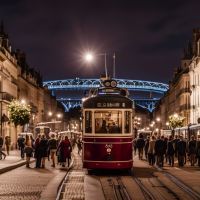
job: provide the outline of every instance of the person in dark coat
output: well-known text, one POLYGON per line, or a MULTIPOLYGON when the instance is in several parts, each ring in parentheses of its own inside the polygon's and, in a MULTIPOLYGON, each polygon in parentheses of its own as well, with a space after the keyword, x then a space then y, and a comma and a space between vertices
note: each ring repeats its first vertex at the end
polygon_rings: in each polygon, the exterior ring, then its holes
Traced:
POLYGON ((186 143, 183 139, 183 137, 184 136, 180 135, 180 139, 177 144, 177 148, 178 160, 179 167, 184 166, 184 160, 186 152, 186 143))
POLYGON ((164 150, 165 161, 167 162, 168 161, 167 148, 168 138, 166 137, 164 137, 164 147, 163 152, 164 150))
POLYGON ((179 135, 175 135, 175 139, 173 140, 175 152, 175 157, 178 157, 177 148, 177 144, 180 140, 178 136, 179 135))
POLYGON ((158 136, 158 137, 155 143, 155 151, 156 159, 156 163, 159 167, 163 167, 164 157, 165 151, 165 147, 164 136, 158 136))
POLYGON ((137 142, 137 138, 136 137, 133 141, 133 142, 134 155, 136 155, 137 151, 137 147, 136 142, 137 142))
POLYGON ((170 136, 168 141, 167 144, 167 154, 166 152, 169 161, 169 165, 173 167, 174 165, 174 158, 175 150, 173 144, 173 138, 174 137, 170 136))
POLYGON ((42 165, 40 166, 43 168, 45 168, 45 161, 47 156, 48 158, 48 140, 47 140, 45 135, 42 135, 41 138, 39 145, 39 153, 42 159, 41 162, 42 165))
POLYGON ((41 160, 42 158, 40 153, 39 152, 40 144, 41 136, 42 135, 38 134, 34 144, 34 148, 35 150, 34 156, 36 160, 35 164, 36 163, 35 169, 36 168, 40 168, 41 166, 41 160))
POLYGON ((3 145, 4 141, 2 136, 0 136, 0 159, 1 161, 2 157, 3 154, 5 160, 6 156, 6 155, 2 150, 3 145))
POLYGON ((149 142, 150 138, 149 135, 145 141, 145 148, 144 146, 145 153, 145 157, 147 161, 148 159, 148 154, 149 142))
POLYGON ((138 140, 137 138, 136 145, 138 150, 138 154, 140 161, 143 157, 143 151, 145 144, 145 140, 144 142, 143 136, 144 135, 140 134, 138 140))
POLYGON ((21 154, 21 158, 24 159, 24 154, 25 142, 25 138, 23 136, 19 136, 18 141, 17 139, 18 146, 20 150, 21 154))
POLYGON ((190 142, 189 140, 188 151, 190 159, 191 166, 194 166, 196 158, 196 141, 194 137, 194 135, 192 135, 191 138, 190 142))
POLYGON ((80 153, 82 149, 82 145, 83 143, 81 137, 79 137, 77 141, 78 155, 80 153))
POLYGON ((7 153, 7 155, 9 155, 11 142, 11 137, 10 136, 6 136, 5 139, 5 145, 7 153))
POLYGON ((196 154, 198 166, 200 167, 200 140, 197 141, 196 150, 196 154))
POLYGON ((70 158, 71 160, 71 155, 72 147, 69 140, 67 136, 65 136, 65 139, 61 141, 58 147, 58 148, 57 152, 58 151, 60 155, 60 162, 61 162, 63 167, 65 167, 66 160, 68 160, 68 166, 69 168, 70 158))
POLYGON ((154 165, 155 163, 155 137, 153 134, 150 141, 149 141, 148 156, 149 165, 154 165))

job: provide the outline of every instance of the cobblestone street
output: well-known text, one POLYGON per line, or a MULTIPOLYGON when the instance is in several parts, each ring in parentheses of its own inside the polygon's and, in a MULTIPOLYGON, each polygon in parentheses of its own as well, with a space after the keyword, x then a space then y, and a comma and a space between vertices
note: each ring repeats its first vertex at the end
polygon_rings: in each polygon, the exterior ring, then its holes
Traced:
MULTIPOLYGON (((51 165, 49 161, 46 161, 46 169, 34 169, 35 163, 31 163, 31 168, 27 168, 24 166, 18 168, 0 175, 0 200, 35 200, 40 199, 41 193, 42 193, 49 182, 60 173, 59 167, 54 169, 49 166, 51 165)), ((63 174, 67 173, 64 171, 62 171, 63 174)))

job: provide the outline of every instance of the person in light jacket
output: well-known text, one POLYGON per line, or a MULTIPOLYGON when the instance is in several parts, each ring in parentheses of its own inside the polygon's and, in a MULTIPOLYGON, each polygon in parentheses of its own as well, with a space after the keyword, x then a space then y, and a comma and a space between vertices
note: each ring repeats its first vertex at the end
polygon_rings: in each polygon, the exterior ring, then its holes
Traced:
POLYGON ((153 135, 150 140, 149 142, 148 153, 148 157, 149 165, 154 165, 155 163, 155 136, 153 135))

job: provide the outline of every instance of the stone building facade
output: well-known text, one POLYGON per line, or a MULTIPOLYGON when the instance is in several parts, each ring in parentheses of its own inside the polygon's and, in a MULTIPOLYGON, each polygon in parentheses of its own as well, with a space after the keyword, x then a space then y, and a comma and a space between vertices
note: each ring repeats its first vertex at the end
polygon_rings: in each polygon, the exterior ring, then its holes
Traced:
POLYGON ((177 69, 172 80, 169 85, 169 90, 160 101, 156 108, 154 112, 154 118, 161 115, 162 121, 162 127, 167 129, 166 122, 168 121, 168 117, 176 113, 180 116, 184 117, 184 122, 183 126, 187 126, 190 124, 195 124, 200 122, 200 61, 199 57, 200 55, 200 29, 194 29, 193 32, 192 43, 189 42, 184 50, 184 55, 181 61, 181 65, 177 69))
POLYGON ((23 131, 24 127, 18 127, 17 132, 13 124, 9 122, 8 105, 12 99, 25 100, 27 104, 31 105, 31 119, 29 125, 25 127, 26 131, 33 132, 36 125, 40 122, 44 122, 49 120, 47 112, 50 111, 55 113, 60 112, 64 117, 64 110, 57 102, 55 98, 51 96, 50 92, 42 86, 42 76, 27 64, 26 57, 24 53, 19 50, 12 51, 8 36, 4 30, 3 23, 0 26, 0 133, 3 137, 7 136, 7 135, 11 137, 12 145, 15 146, 17 137, 17 134, 23 131))
POLYGON ((13 57, 11 50, 11 46, 8 39, 8 35, 4 32, 3 25, 2 23, 0 26, 0 134, 4 137, 7 135, 11 136, 11 140, 16 138, 11 134, 15 131, 15 127, 11 124, 9 122, 9 116, 8 109, 7 107, 9 103, 13 98, 17 98, 17 77, 18 79, 17 72, 17 61, 15 57, 13 57))
POLYGON ((190 118, 190 122, 191 124, 195 124, 200 123, 200 29, 194 29, 193 32, 193 42, 192 47, 193 53, 193 57, 189 66, 190 72, 189 70, 190 82, 191 95, 190 98, 191 103, 190 118))

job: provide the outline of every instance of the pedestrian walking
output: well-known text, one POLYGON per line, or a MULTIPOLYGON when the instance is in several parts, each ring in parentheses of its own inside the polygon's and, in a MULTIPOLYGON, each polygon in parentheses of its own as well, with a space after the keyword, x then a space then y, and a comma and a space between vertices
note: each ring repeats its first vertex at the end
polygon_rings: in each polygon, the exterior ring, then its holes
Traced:
POLYGON ((80 136, 77 141, 78 154, 80 154, 80 153, 82 149, 82 140, 80 136))
POLYGON ((184 136, 180 135, 180 139, 177 144, 177 148, 178 160, 179 167, 185 166, 184 165, 185 162, 184 162, 186 151, 186 143, 183 139, 183 137, 184 136))
POLYGON ((40 149, 40 144, 41 136, 42 135, 38 134, 36 139, 34 143, 34 149, 35 153, 34 151, 34 156, 36 160, 35 165, 36 163, 35 168, 40 168, 41 166, 41 159, 42 159, 40 151, 39 153, 40 149))
POLYGON ((44 168, 45 168, 45 161, 48 155, 48 140, 47 140, 45 135, 42 135, 41 138, 39 145, 39 150, 38 154, 39 152, 39 157, 41 157, 41 167, 44 168))
POLYGON ((178 136, 179 135, 175 135, 175 139, 173 140, 175 152, 175 156, 177 159, 178 155, 177 148, 177 144, 180 140, 178 136))
POLYGON ((196 146, 196 151, 197 163, 200 168, 200 140, 198 140, 196 146))
POLYGON ((169 139, 167 143, 167 149, 166 153, 168 158, 169 164, 169 165, 173 167, 174 165, 174 157, 175 151, 173 143, 173 137, 171 136, 169 136, 169 139))
POLYGON ((65 136, 65 139, 61 141, 58 147, 58 148, 57 152, 58 151, 60 155, 60 161, 62 165, 62 167, 65 167, 66 161, 67 159, 68 161, 68 166, 69 168, 70 158, 71 160, 71 155, 72 147, 69 140, 67 136, 65 136))
POLYGON ((49 149, 52 162, 52 165, 50 166, 55 167, 55 156, 57 149, 57 140, 55 138, 55 134, 52 134, 51 137, 48 142, 48 149, 49 149))
POLYGON ((194 137, 194 134, 193 136, 192 134, 191 139, 189 142, 188 149, 188 153, 190 160, 191 166, 195 166, 194 165, 196 161, 196 141, 194 137))
POLYGON ((60 134, 57 138, 57 149, 56 153, 57 157, 57 164, 61 164, 60 153, 60 152, 58 148, 59 145, 62 140, 62 136, 60 134))
POLYGON ((143 134, 140 134, 138 140, 137 138, 136 145, 138 150, 138 154, 140 161, 143 157, 143 151, 145 144, 145 142, 143 138, 143 134))
POLYGON ((136 142, 137 142, 137 138, 136 137, 133 141, 133 142, 134 155, 136 155, 137 151, 137 147, 136 142))
POLYGON ((148 154, 149 142, 150 138, 149 135, 145 141, 145 145, 144 147, 145 153, 145 157, 147 161, 148 159, 148 154))
POLYGON ((5 139, 5 143, 7 154, 8 156, 9 154, 11 142, 11 140, 10 136, 6 136, 5 139))
POLYGON ((193 167, 196 162, 196 143, 197 143, 194 137, 194 135, 192 135, 191 138, 190 142, 189 140, 188 148, 188 152, 190 160, 191 167, 192 165, 193 167))
POLYGON ((163 167, 164 161, 165 147, 164 136, 158 136, 158 137, 155 143, 155 148, 156 162, 157 166, 162 167, 163 167))
POLYGON ((32 156, 33 152, 32 143, 30 137, 31 136, 26 135, 25 144, 24 153, 25 151, 26 157, 26 167, 29 168, 30 166, 30 160, 32 156))
POLYGON ((167 150, 168 138, 166 137, 164 137, 164 147, 163 151, 164 151, 165 162, 167 163, 168 159, 167 150))
POLYGON ((149 165, 154 165, 155 163, 155 136, 153 135, 150 140, 149 143, 148 153, 148 157, 149 165))
POLYGON ((25 143, 25 139, 22 135, 20 136, 19 136, 17 141, 21 156, 22 159, 24 159, 24 153, 25 143))
POLYGON ((2 151, 2 146, 3 148, 4 141, 2 136, 0 136, 0 161, 2 158, 2 154, 4 156, 4 160, 6 158, 6 154, 2 151))

